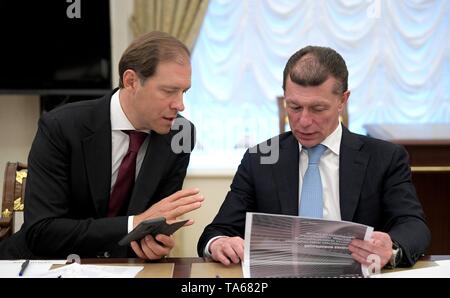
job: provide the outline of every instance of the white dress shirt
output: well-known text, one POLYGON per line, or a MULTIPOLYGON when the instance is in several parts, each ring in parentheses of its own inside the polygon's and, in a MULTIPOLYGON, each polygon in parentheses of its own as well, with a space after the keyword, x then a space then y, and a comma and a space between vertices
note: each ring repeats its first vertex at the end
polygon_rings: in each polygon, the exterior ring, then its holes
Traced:
MULTIPOLYGON (((112 146, 111 163, 111 187, 110 191, 112 191, 118 176, 119 168, 122 161, 128 150, 129 142, 129 136, 121 130, 136 130, 126 116, 121 106, 119 98, 119 89, 112 95, 110 106, 111 130, 112 146)), ((137 177, 139 172, 148 146, 149 138, 146 138, 139 150, 136 161, 136 169, 135 180, 137 177)), ((133 229, 133 222, 134 216, 128 216, 128 233, 133 229)), ((142 131, 148 133, 150 131, 142 131)))
MULTIPOLYGON (((340 123, 335 130, 325 139, 320 143, 327 147, 327 148, 321 157, 319 164, 319 169, 323 190, 323 219, 332 220, 341 220, 339 194, 339 161, 340 147, 342 135, 342 127, 340 123)), ((303 178, 308 166, 308 155, 306 150, 302 150, 302 146, 299 142, 300 159, 299 157, 299 197, 302 189, 303 178)), ((210 239, 207 243, 204 250, 204 257, 212 257, 209 248, 210 244, 217 238, 225 237, 227 236, 217 236, 210 239)), ((299 204, 302 202, 300 197, 299 204)))

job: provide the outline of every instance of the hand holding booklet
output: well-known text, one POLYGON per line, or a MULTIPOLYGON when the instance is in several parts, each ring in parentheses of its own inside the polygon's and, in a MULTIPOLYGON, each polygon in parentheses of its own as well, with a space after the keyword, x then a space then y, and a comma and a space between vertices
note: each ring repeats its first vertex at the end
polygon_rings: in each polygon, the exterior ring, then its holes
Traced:
POLYGON ((369 275, 368 268, 362 265, 352 258, 348 246, 353 239, 369 240, 374 228, 352 222, 327 220, 294 216, 257 213, 247 213, 246 221, 243 270, 244 277, 364 277, 369 275))

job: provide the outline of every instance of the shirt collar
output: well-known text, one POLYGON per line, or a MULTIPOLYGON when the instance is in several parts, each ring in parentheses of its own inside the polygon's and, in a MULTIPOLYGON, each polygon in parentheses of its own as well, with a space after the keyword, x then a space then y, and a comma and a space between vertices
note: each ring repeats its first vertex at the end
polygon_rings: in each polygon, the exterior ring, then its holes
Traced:
MULTIPOLYGON (((110 108, 111 118, 111 127, 112 131, 131 130, 136 130, 128 119, 123 110, 121 106, 119 95, 120 88, 112 95, 111 100, 110 108)), ((142 131, 148 133, 150 132, 148 131, 142 131)))
MULTIPOLYGON (((326 138, 320 143, 324 145, 331 151, 338 156, 339 156, 340 152, 340 147, 342 135, 342 127, 341 123, 339 123, 335 130, 326 138)), ((299 142, 299 147, 300 153, 302 150, 302 146, 299 142)))

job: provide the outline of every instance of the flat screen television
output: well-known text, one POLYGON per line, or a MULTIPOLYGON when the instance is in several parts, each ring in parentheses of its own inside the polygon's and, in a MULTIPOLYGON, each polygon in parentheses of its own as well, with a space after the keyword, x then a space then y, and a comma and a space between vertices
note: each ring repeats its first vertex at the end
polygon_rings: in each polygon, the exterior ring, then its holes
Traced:
POLYGON ((111 89, 112 82, 111 65, 111 44, 109 0, 48 0, 42 1, 32 0, 26 1, 0 0, 0 94, 74 95, 101 95, 111 89))

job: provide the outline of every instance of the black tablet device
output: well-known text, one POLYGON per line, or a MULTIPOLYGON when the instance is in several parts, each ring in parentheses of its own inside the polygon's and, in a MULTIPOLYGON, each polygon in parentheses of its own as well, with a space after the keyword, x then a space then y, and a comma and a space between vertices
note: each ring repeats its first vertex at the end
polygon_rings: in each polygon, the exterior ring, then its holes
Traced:
POLYGON ((137 226, 129 233, 122 238, 118 243, 118 244, 123 246, 127 245, 133 241, 137 241, 141 239, 150 234, 154 237, 159 234, 170 235, 172 234, 184 225, 188 220, 179 221, 171 224, 167 224, 165 217, 160 217, 152 219, 146 220, 142 222, 137 226))

